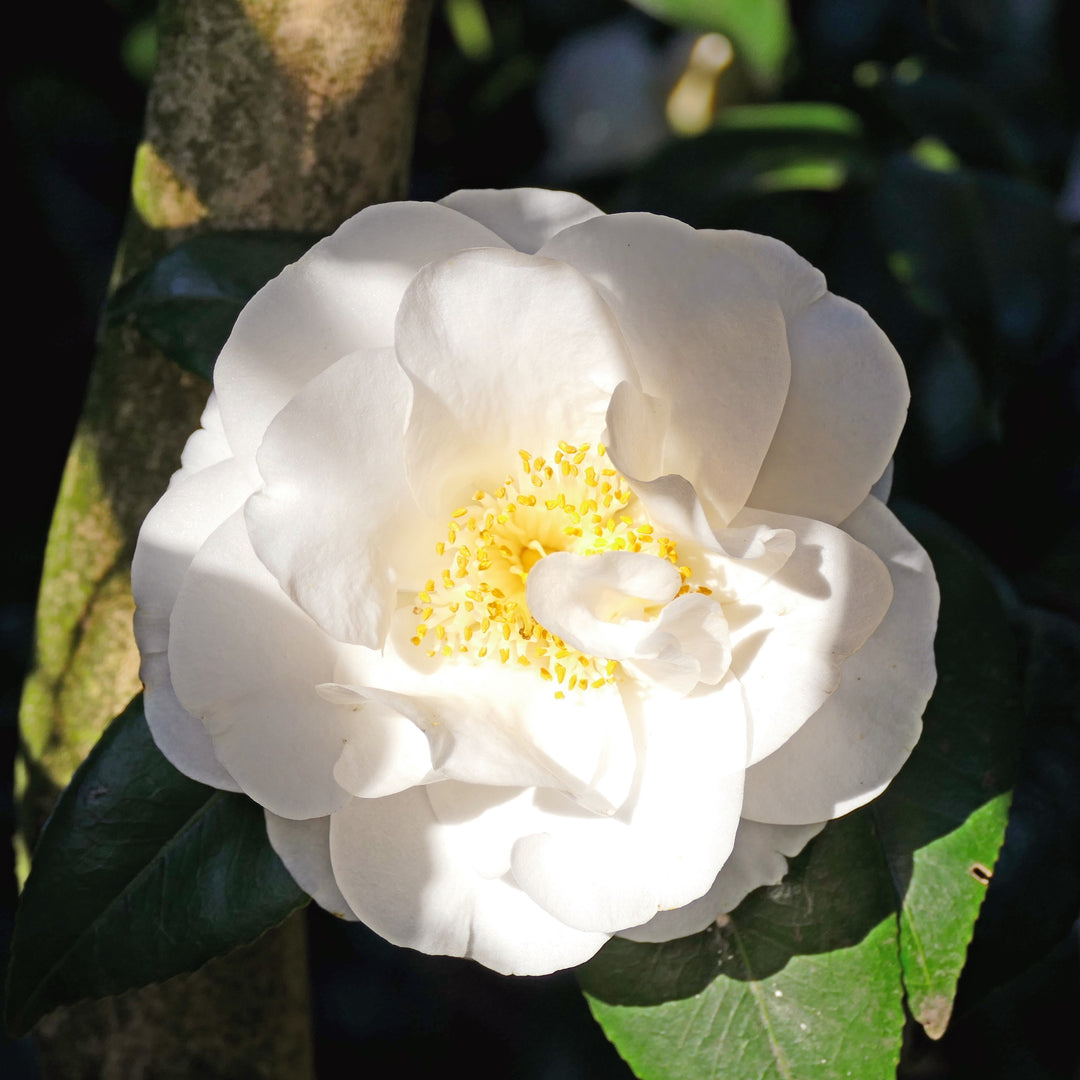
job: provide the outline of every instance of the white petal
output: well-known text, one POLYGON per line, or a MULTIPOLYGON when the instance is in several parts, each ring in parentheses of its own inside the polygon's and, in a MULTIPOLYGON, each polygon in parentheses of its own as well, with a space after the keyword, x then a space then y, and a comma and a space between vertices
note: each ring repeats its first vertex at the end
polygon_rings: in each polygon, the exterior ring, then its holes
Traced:
POLYGON ((198 472, 233 455, 225 436, 215 393, 211 392, 200 420, 200 427, 189 437, 181 454, 181 468, 173 477, 170 483, 180 478, 198 472))
POLYGON ((625 337, 643 393, 669 402, 672 420, 667 429, 659 472, 684 476, 699 494, 714 524, 726 524, 745 504, 778 423, 789 386, 789 361, 783 312, 753 264, 738 253, 725 251, 712 238, 671 219, 644 214, 622 214, 595 218, 557 234, 539 253, 574 265, 593 280, 613 312, 625 337))
POLYGON ((521 447, 542 455, 553 453, 559 440, 595 442, 603 429, 605 411, 614 386, 631 374, 617 325, 589 282, 573 269, 555 261, 503 250, 477 249, 428 266, 414 280, 403 301, 397 327, 397 357, 414 383, 413 407, 406 438, 407 467, 413 487, 424 506, 445 513, 475 489, 496 485, 519 464, 517 452, 521 447))
POLYGON ((345 900, 335 880, 330 855, 330 817, 296 820, 282 818, 266 810, 267 833, 271 845, 299 886, 322 907, 340 918, 355 921, 356 917, 345 900))
POLYGON ((876 797, 900 769, 920 735, 922 714, 936 681, 932 642, 938 613, 938 589, 930 561, 921 547, 885 506, 871 496, 842 526, 879 555, 892 576, 893 602, 878 629, 862 648, 843 663, 840 687, 787 743, 748 770, 745 815, 761 821, 800 822, 840 816, 876 797))
POLYGON ((144 685, 144 709, 149 729, 156 745, 173 765, 187 776, 201 783, 224 790, 239 791, 240 787, 216 756, 211 738, 201 721, 190 715, 179 702, 173 689, 167 652, 147 652, 142 655, 139 675, 144 685))
POLYGON ((883 619, 893 596, 889 573, 875 553, 836 527, 807 519, 748 509, 735 520, 736 526, 758 524, 792 530, 798 545, 780 570, 746 599, 725 604, 733 650, 731 669, 742 685, 750 717, 750 765, 781 747, 826 700, 840 682, 840 664, 866 641, 883 619))
POLYGON ((532 188, 460 190, 440 200, 441 205, 447 206, 483 224, 519 251, 533 254, 550 238, 566 228, 602 214, 600 210, 579 196, 568 192, 532 188))
POLYGON ((612 931, 644 922, 662 909, 684 905, 704 893, 729 855, 740 815, 746 723, 737 683, 729 678, 700 696, 681 697, 658 690, 630 706, 638 710, 639 770, 630 798, 614 815, 604 818, 582 812, 554 792, 537 792, 537 806, 548 814, 544 832, 524 837, 513 847, 512 866, 515 879, 531 897, 562 921, 585 930, 612 931))
POLYGON ((798 826, 765 825, 744 819, 739 824, 732 853, 718 874, 712 886, 704 896, 681 908, 658 912, 647 924, 619 932, 618 936, 641 942, 662 942, 700 932, 722 915, 734 910, 749 893, 762 886, 778 884, 787 873, 789 857, 793 857, 824 827, 824 823, 798 826))
POLYGON ((788 340, 791 357, 791 385, 783 415, 748 502, 754 506, 839 523, 861 503, 889 463, 905 419, 909 395, 903 364, 889 341, 861 307, 828 293, 788 323, 788 340))
POLYGON ((343 697, 322 692, 325 685, 315 688, 324 699, 350 708, 359 714, 357 723, 352 726, 333 769, 334 779, 352 795, 365 798, 383 797, 435 779, 428 740, 415 724, 392 707, 378 701, 358 699, 355 694, 343 697))
POLYGON ((604 440, 613 463, 622 475, 632 480, 656 477, 661 471, 664 438, 671 421, 671 406, 668 400, 641 392, 632 382, 624 381, 616 386, 610 400, 606 417, 606 428, 604 440))
POLYGON ((586 655, 618 660, 638 655, 640 643, 654 630, 655 619, 647 616, 647 608, 656 609, 673 599, 682 583, 678 569, 669 561, 649 554, 614 551, 582 557, 568 552, 555 552, 538 561, 527 577, 527 600, 530 613, 550 632, 586 655))
POLYGON ((700 230, 700 235, 708 238, 718 249, 752 264, 781 307, 786 320, 791 320, 825 294, 827 287, 824 275, 785 243, 771 237, 739 230, 700 230))
MULTIPOLYGON (((482 873, 500 862, 516 834, 519 801, 530 796, 511 789, 491 793, 485 805, 464 807, 460 819, 449 823, 438 821, 424 788, 415 788, 383 799, 354 800, 331 817, 330 844, 335 877, 352 910, 377 933, 393 943, 434 954, 470 957, 503 974, 544 974, 585 962, 607 939, 607 934, 582 932, 566 926, 542 910, 509 879, 482 873)), ((478 793, 461 784, 457 789, 474 800, 478 793)), ((449 812, 450 797, 443 797, 444 812, 449 812)))
POLYGON ((433 545, 429 526, 413 500, 404 471, 404 433, 412 386, 397 364, 391 349, 355 353, 338 361, 307 384, 272 421, 256 459, 266 486, 246 503, 245 516, 253 548, 284 589, 327 633, 340 640, 379 649, 387 633, 398 587, 422 588, 425 557, 433 545))
POLYGON ((150 731, 158 747, 181 772, 203 783, 231 791, 239 788, 215 756, 211 740, 202 723, 182 708, 173 690, 168 657, 171 612, 194 556, 214 530, 240 507, 251 489, 236 462, 228 458, 193 472, 175 475, 168 489, 143 522, 132 563, 132 587, 136 605, 134 628, 141 655, 140 676, 145 685, 144 706, 150 731))
POLYGON ((193 560, 172 613, 169 658, 174 688, 184 709, 201 719, 212 736, 216 755, 248 795, 268 809, 287 818, 321 817, 344 805, 351 796, 334 781, 333 770, 344 743, 362 719, 350 709, 326 703, 316 692, 315 684, 333 676, 337 646, 285 594, 251 550, 241 512, 235 513, 210 537, 193 560))
POLYGON ((469 247, 504 245, 494 233, 472 219, 437 204, 400 202, 371 206, 353 217, 265 286, 245 307, 217 361, 214 378, 225 430, 234 452, 254 472, 254 454, 271 420, 306 382, 340 358, 364 348, 391 346, 398 307, 407 286, 423 265, 469 247))
POLYGON ((883 473, 871 488, 870 495, 883 503, 887 504, 890 496, 894 477, 895 465, 895 459, 891 457, 883 473))
POLYGON ((700 683, 714 685, 720 682, 730 667, 731 647, 727 623, 720 604, 710 597, 697 593, 691 593, 676 598, 663 609, 653 631, 639 645, 632 662, 633 668, 648 679, 678 694, 687 694, 700 683))

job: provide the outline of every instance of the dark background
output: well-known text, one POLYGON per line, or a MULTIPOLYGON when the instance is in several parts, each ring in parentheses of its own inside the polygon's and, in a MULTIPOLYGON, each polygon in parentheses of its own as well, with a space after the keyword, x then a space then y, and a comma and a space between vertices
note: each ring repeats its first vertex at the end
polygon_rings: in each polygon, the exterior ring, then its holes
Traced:
MULTIPOLYGON (((1080 997, 1074 917, 1080 841, 1080 724, 1076 716, 1076 621, 1080 616, 1080 285, 1076 223, 1080 218, 1080 4, 1063 0, 792 0, 793 47, 774 71, 751 64, 753 30, 733 35, 736 61, 717 79, 714 123, 699 136, 675 136, 663 112, 698 34, 663 25, 618 0, 531 0, 519 3, 437 3, 414 161, 413 198, 437 198, 459 187, 565 186, 592 198, 602 209, 665 212, 697 226, 744 228, 780 236, 826 272, 832 290, 865 305, 905 358, 913 391, 912 414, 897 456, 896 493, 926 504, 972 539, 994 564, 1017 620, 1018 648, 1057 674, 1058 697, 1028 716, 1013 829, 987 902, 965 989, 970 1010, 937 1047, 912 1037, 903 1066, 907 1077, 1074 1078, 1080 997), (847 110, 795 109, 768 125, 743 106, 770 102, 829 103, 847 110), (1006 937, 1023 958, 995 975, 995 956, 1006 937), (1053 644, 1030 633, 1034 624, 1054 627, 1053 644)), ((11 824, 10 772, 20 681, 30 658, 33 609, 51 508, 85 386, 95 331, 122 219, 154 47, 153 3, 148 0, 89 0, 76 6, 23 8, 20 32, 7 35, 4 71, 13 282, 9 287, 9 418, 4 426, 7 499, 0 577, 0 825, 11 824)), ((399 950, 313 910, 309 915, 320 1078, 329 1080, 367 1070, 416 1077, 461 1064, 478 1077, 569 1080, 630 1075, 591 1020, 571 975, 507 981, 472 964, 399 950)), ((35 1077, 31 1047, 0 1041, 0 1075, 35 1077)), ((6 946, 15 900, 13 874, 0 875, 0 951, 6 946)))

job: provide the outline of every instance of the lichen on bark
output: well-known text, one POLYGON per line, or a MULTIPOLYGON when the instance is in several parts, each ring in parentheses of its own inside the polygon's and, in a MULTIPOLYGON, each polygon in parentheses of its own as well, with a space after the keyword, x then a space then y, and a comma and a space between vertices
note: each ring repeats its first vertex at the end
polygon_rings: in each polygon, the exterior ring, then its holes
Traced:
MULTIPOLYGON (((111 289, 197 231, 266 228, 328 231, 363 206, 405 195, 431 0, 161 0, 158 62, 133 175, 132 204, 112 275, 111 289)), ((197 423, 209 386, 181 371, 129 326, 106 328, 99 341, 84 409, 64 472, 46 552, 36 625, 35 663, 25 688, 20 714, 18 865, 24 874, 36 837, 57 795, 106 725, 139 689, 137 653, 131 633, 130 561, 139 525, 175 470, 183 441, 197 423)), ((228 1076, 301 1079, 312 1074, 302 924, 295 918, 260 941, 183 979, 53 1013, 37 1029, 47 1076, 98 1078, 228 1076)))

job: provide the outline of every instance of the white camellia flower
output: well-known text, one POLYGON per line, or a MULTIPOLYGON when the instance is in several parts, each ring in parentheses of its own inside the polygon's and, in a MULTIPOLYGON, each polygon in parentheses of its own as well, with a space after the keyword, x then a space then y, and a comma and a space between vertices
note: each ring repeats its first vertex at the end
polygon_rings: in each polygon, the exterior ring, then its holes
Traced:
POLYGON ((216 366, 214 395, 167 491, 142 527, 133 570, 147 717, 158 746, 189 777, 246 794, 265 807, 270 841, 296 879, 322 906, 422 952, 469 956, 503 973, 544 973, 584 962, 614 933, 655 941, 699 931, 761 884, 774 883, 821 824, 880 794, 912 750, 933 683, 937 588, 927 556, 871 489, 889 466, 909 397, 898 355, 862 309, 827 292, 823 276, 781 242, 741 232, 696 231, 672 219, 637 213, 609 216, 566 192, 460 191, 437 204, 399 203, 367 208, 262 289, 245 308, 216 366))

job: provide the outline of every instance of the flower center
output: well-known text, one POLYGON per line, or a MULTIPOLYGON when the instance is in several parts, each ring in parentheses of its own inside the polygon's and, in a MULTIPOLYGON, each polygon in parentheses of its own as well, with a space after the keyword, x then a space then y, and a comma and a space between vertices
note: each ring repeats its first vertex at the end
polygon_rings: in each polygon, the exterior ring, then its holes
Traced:
MULTIPOLYGON (((532 617, 526 599, 527 574, 544 556, 560 550, 584 556, 613 551, 644 552, 678 564, 676 542, 656 534, 640 503, 606 457, 604 445, 560 443, 550 460, 521 449, 519 469, 492 491, 476 490, 472 502, 453 511, 444 540, 435 545, 443 568, 417 596, 414 612, 421 617, 411 644, 425 648, 429 656, 458 657, 535 667, 542 678, 558 687, 554 696, 562 698, 565 690, 586 690, 614 682, 619 666, 616 661, 588 656, 569 646, 532 617)), ((679 594, 689 591, 690 568, 678 567, 684 582, 679 594)))

